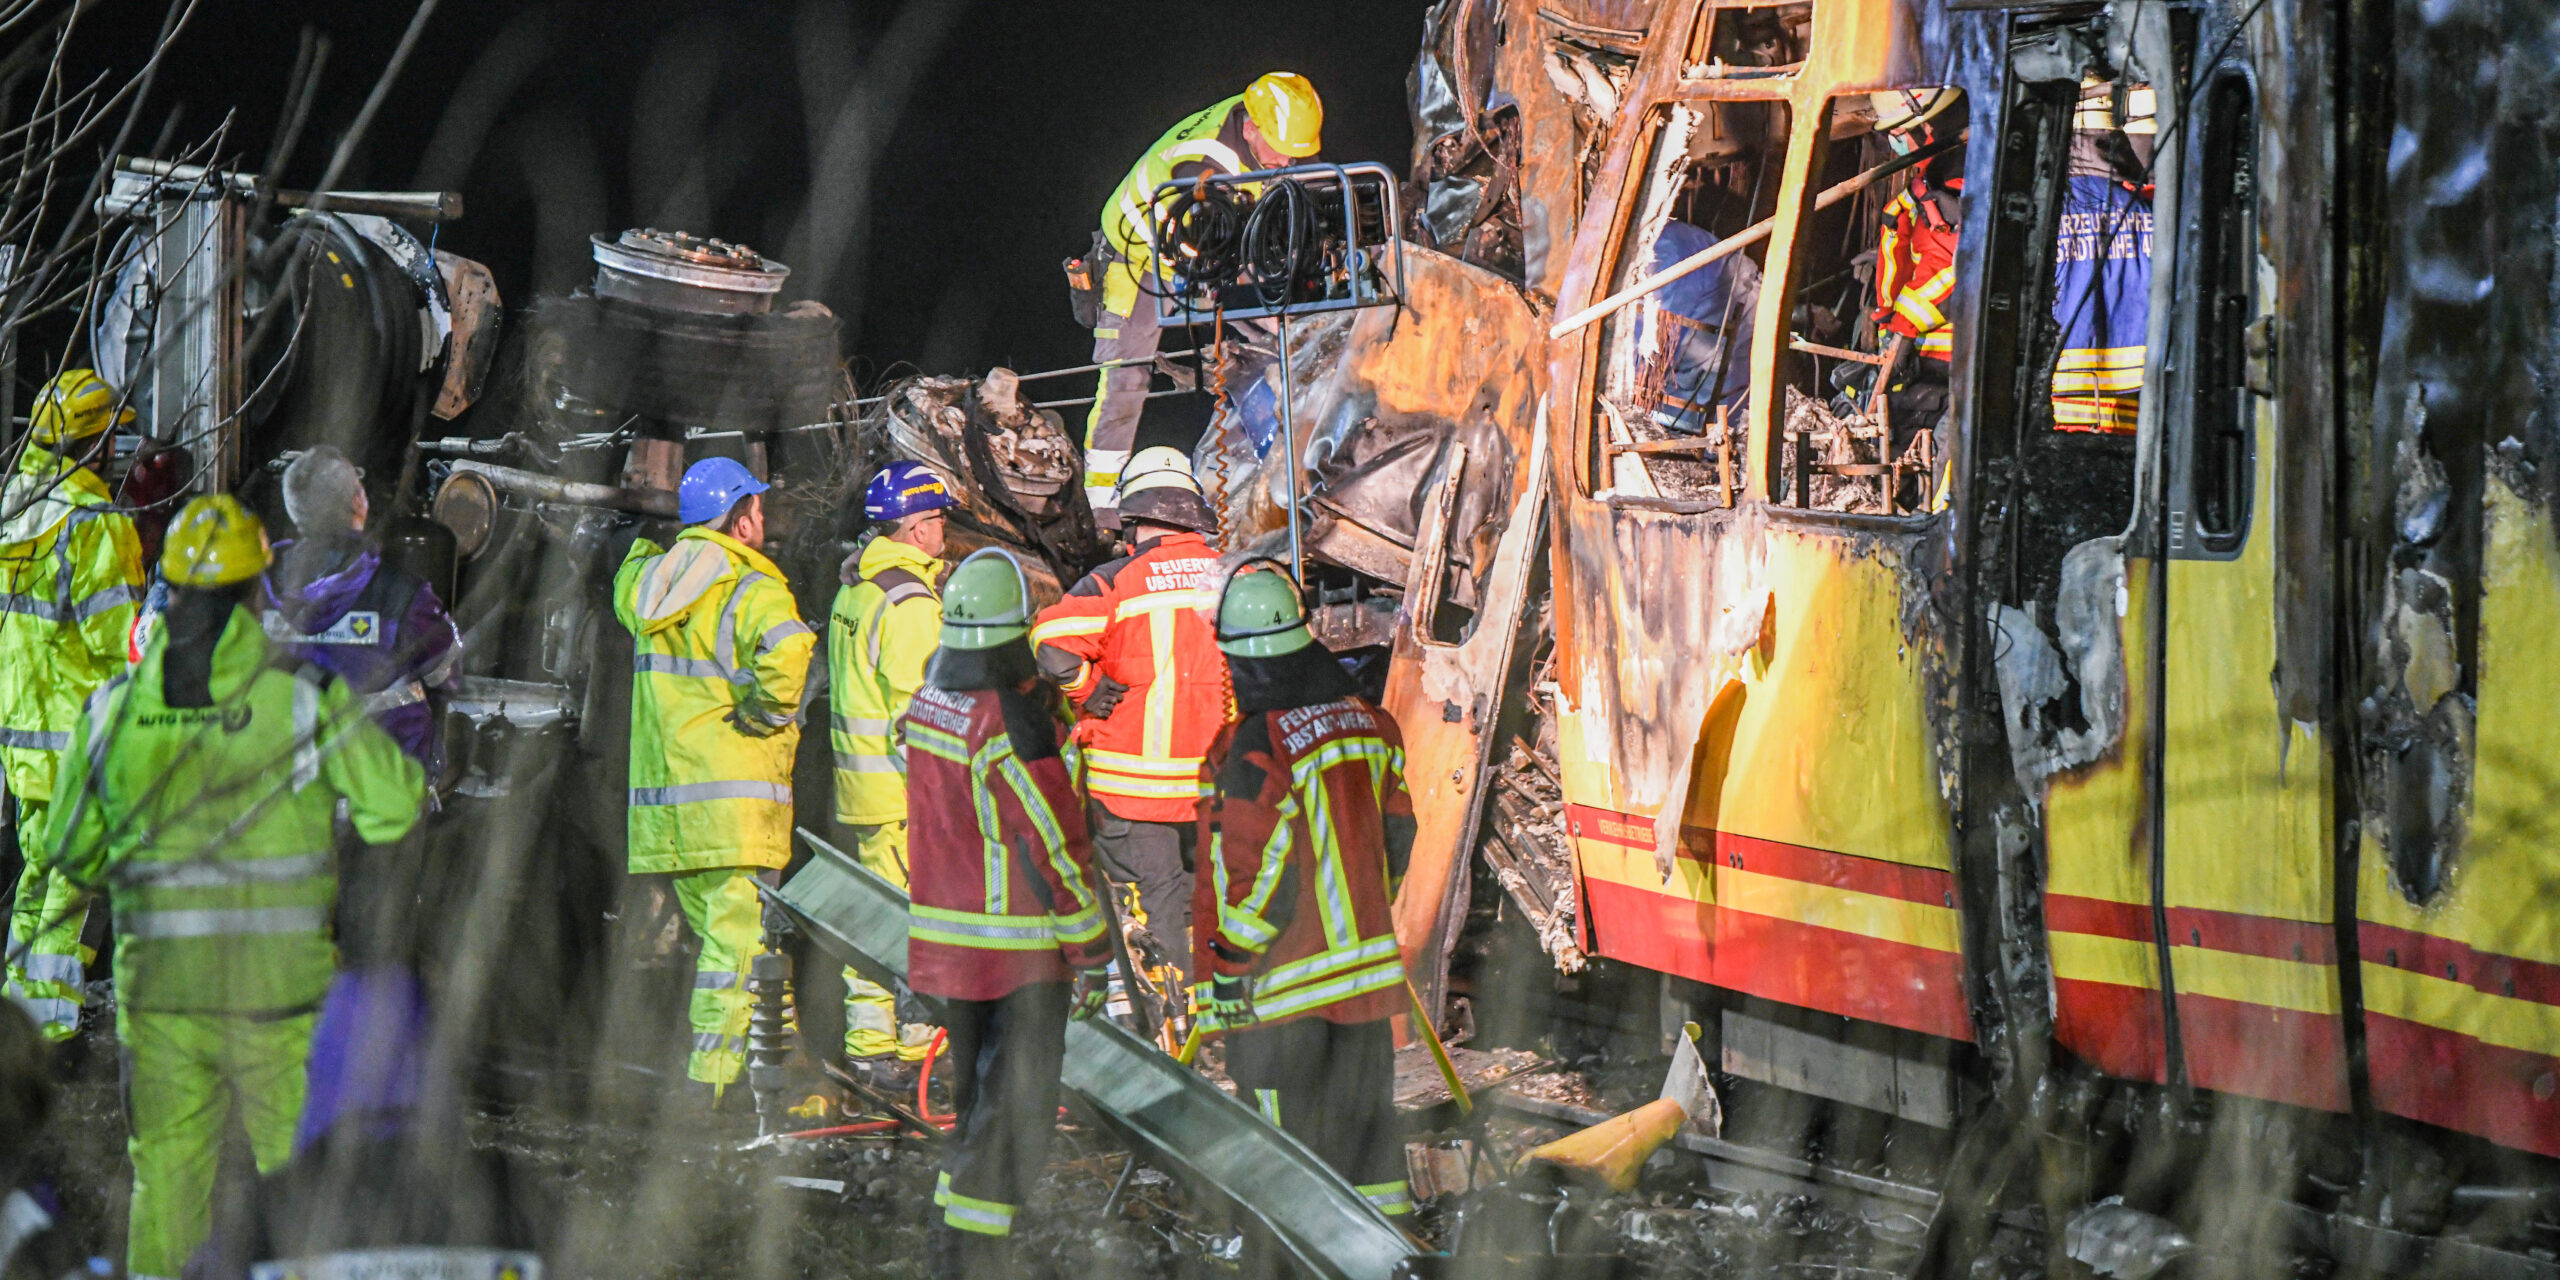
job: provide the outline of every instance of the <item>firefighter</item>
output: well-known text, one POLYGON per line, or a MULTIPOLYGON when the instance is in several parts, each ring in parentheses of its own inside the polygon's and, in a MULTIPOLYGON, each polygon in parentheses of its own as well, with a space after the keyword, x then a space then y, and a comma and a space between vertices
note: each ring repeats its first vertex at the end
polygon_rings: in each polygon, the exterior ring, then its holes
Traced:
POLYGON ((1219 558, 1203 537, 1217 526, 1186 466, 1133 475, 1120 492, 1131 554, 1096 568, 1040 616, 1032 635, 1042 669, 1080 707, 1077 729, 1097 862, 1114 884, 1135 886, 1156 952, 1188 985, 1195 803, 1204 754, 1232 715, 1226 664, 1217 652, 1207 615, 1215 605, 1219 558))
POLYGON ((687 1074, 715 1104, 743 1066, 749 1003, 744 980, 763 935, 757 877, 786 865, 793 818, 792 767, 799 736, 799 708, 815 638, 798 614, 783 571, 763 554, 765 485, 732 458, 712 457, 691 465, 680 482, 677 514, 685 526, 668 549, 636 538, 614 578, 615 615, 635 637, 627 839, 630 872, 666 874, 701 948, 689 1005, 692 1039, 687 1074))
MULTIPOLYGON (((432 785, 442 773, 441 735, 436 705, 459 675, 462 653, 459 632, 432 586, 414 574, 384 565, 382 549, 364 536, 370 507, 359 470, 336 449, 325 445, 304 452, 283 473, 282 499, 299 539, 278 544, 269 635, 314 665, 343 679, 363 698, 376 723, 422 765, 432 785)), ((420 840, 395 850, 376 850, 342 840, 338 942, 350 965, 413 964, 426 939, 417 903, 430 892, 420 879, 426 868, 420 840)))
POLYGON ((1328 1162, 1386 1215, 1412 1211, 1393 1099, 1394 1047, 1388 1018, 1406 1008, 1406 978, 1389 911, 1416 833, 1398 728, 1388 713, 1358 697, 1350 677, 1308 631, 1295 586, 1267 563, 1248 563, 1232 576, 1217 605, 1216 626, 1242 718, 1220 741, 1211 787, 1199 802, 1209 845, 1206 873, 1199 877, 1195 1004, 1204 1031, 1226 1031, 1226 1066, 1243 1099, 1328 1162))
MULTIPOLYGON (((943 575, 948 488, 930 468, 903 459, 883 468, 866 486, 864 510, 872 535, 841 567, 841 586, 830 612, 827 642, 832 706, 831 733, 835 765, 835 816, 864 865, 903 889, 908 881, 905 763, 891 730, 924 681, 926 665, 940 642, 941 610, 936 590, 943 575)), ((898 1025, 893 994, 847 967, 845 1054, 857 1063, 921 1060, 928 1048, 930 1028, 898 1025)))
POLYGON ((132 1187, 127 1274, 172 1278, 207 1232, 219 1152, 235 1111, 262 1174, 290 1158, 317 1010, 337 967, 328 924, 336 883, 331 845, 339 806, 360 838, 378 844, 399 840, 418 819, 425 789, 422 769, 366 716, 361 700, 343 681, 269 644, 256 598, 271 554, 260 522, 227 494, 194 499, 170 528, 160 568, 172 588, 171 605, 137 666, 92 694, 72 733, 42 849, 51 867, 75 885, 108 887, 115 925, 116 1032, 124 1055, 132 1187))
POLYGON ((938 1271, 965 1276, 1007 1275, 1014 1216, 1041 1171, 1056 1112, 1066 1021, 1093 1016, 1107 996, 1110 953, 1099 880, 1094 876, 1085 828, 1028 643, 1029 595, 1020 565, 992 547, 975 553, 955 568, 943 599, 942 647, 898 728, 906 744, 912 887, 908 980, 916 990, 945 1002, 958 1124, 945 1152, 935 1195, 947 1229, 938 1239, 938 1271))
POLYGON ((1294 72, 1271 72, 1256 79, 1245 92, 1185 117, 1140 157, 1101 212, 1101 259, 1090 268, 1101 275, 1101 312, 1095 332, 1094 361, 1104 364, 1086 428, 1084 488, 1098 525, 1108 533, 1124 519, 1117 506, 1122 472, 1133 448, 1161 335, 1155 300, 1162 280, 1154 260, 1154 192, 1164 182, 1274 168, 1313 157, 1320 149, 1323 106, 1311 82, 1294 72))
MULTIPOLYGON (((1876 267, 1877 307, 1872 316, 1889 334, 1883 351, 1894 359, 1883 369, 1896 453, 1915 431, 1934 428, 1945 415, 1954 329, 1945 309, 1956 287, 1956 255, 1962 220, 1964 153, 1959 147, 1910 168, 1908 185, 1883 208, 1876 267)), ((1964 135, 1967 116, 1961 90, 1950 88, 1882 91, 1869 95, 1877 132, 1898 155, 1964 135)))
POLYGON ((52 800, 58 759, 89 693, 126 668, 126 641, 145 587, 141 550, 133 518, 115 509, 100 471, 108 459, 111 428, 133 420, 114 388, 87 369, 68 369, 38 395, 19 468, 0 493, 0 690, 0 761, 16 811, 16 833, 26 861, 16 887, 5 955, 9 957, 6 993, 20 1002, 54 1041, 76 1033, 89 951, 80 941, 87 919, 67 885, 42 873, 34 852, 52 800))
POLYGON ((2157 130, 2153 89, 2147 86, 2120 86, 2085 78, 2075 119, 2065 198, 2058 224, 2053 314, 2062 336, 2050 398, 2058 430, 2128 434, 2136 430, 2144 373, 2154 227, 2149 169, 2157 130))

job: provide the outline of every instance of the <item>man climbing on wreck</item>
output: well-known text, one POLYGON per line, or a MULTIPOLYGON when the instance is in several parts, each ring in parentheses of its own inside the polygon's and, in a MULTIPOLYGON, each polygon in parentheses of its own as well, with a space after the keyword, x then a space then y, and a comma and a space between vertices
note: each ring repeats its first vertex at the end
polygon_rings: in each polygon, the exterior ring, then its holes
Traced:
POLYGON ((1275 168, 1307 161, 1319 152, 1324 107, 1308 79, 1287 71, 1259 76, 1246 91, 1187 116, 1141 155, 1102 211, 1098 261, 1086 265, 1101 293, 1092 359, 1102 367, 1086 429, 1084 489, 1098 526, 1107 532, 1118 529, 1123 517, 1117 502, 1123 469, 1131 458, 1161 336, 1155 305, 1162 277, 1154 254, 1154 192, 1165 182, 1275 168))

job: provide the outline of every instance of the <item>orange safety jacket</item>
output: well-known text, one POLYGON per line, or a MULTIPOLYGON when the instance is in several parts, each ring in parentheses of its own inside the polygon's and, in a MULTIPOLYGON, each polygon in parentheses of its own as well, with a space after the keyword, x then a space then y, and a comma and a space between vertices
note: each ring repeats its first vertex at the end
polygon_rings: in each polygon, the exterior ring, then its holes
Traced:
MULTIPOLYGON (((1075 728, 1091 797, 1125 820, 1179 824, 1193 820, 1204 757, 1221 730, 1234 718, 1232 690, 1224 657, 1216 648, 1211 618, 1216 607, 1220 565, 1201 534, 1185 531, 1151 539, 1130 556, 1107 563, 1076 583, 1059 602, 1040 613, 1031 635, 1035 645, 1071 656, 1073 669, 1064 691, 1081 708, 1100 676, 1127 687, 1108 717, 1082 719, 1075 728)), ((1043 667, 1059 671, 1064 664, 1045 660, 1043 667)))
MULTIPOLYGON (((1267 1024, 1310 1015, 1345 1024, 1384 1019, 1405 1009, 1405 974, 1390 911, 1410 853, 1414 828, 1400 733, 1387 712, 1356 697, 1248 716, 1222 740, 1214 785, 1200 803, 1201 843, 1208 861, 1194 888, 1195 973, 1248 977, 1248 999, 1256 1021, 1267 1024)), ((1196 984, 1205 1009, 1209 983, 1196 984)))
POLYGON ((1951 362, 1953 329, 1944 310, 1955 289, 1955 256, 1960 228, 1946 219, 1918 182, 1885 205, 1879 243, 1877 284, 1878 310, 1888 312, 1887 329, 1911 339, 1924 357, 1951 362))
POLYGON ((909 985, 920 993, 950 999, 992 1002, 1030 983, 1067 981, 1073 970, 1102 968, 1111 958, 1086 828, 1052 721, 1025 696, 1008 690, 952 691, 928 685, 918 691, 898 725, 906 752, 910 910, 909 985))

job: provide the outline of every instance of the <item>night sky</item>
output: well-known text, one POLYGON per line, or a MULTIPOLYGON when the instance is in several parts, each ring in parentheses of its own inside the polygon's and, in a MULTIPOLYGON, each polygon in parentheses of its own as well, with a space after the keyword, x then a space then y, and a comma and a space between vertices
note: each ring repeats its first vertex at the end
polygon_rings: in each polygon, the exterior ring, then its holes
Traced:
MULTIPOLYGON (((1057 261, 1084 248, 1104 198, 1140 152, 1184 113, 1236 92, 1263 70, 1294 69, 1313 78, 1327 102, 1327 158, 1383 160, 1402 172, 1411 146, 1403 83, 1419 43, 1424 6, 1411 0, 1307 0, 1286 4, 1128 2, 1082 6, 971 0, 816 0, 803 4, 443 0, 340 187, 460 187, 467 217, 440 230, 440 245, 489 264, 512 310, 537 290, 566 290, 590 277, 586 234, 649 222, 747 242, 796 269, 787 297, 818 296, 844 316, 847 349, 865 376, 902 361, 949 373, 1003 363, 1024 371, 1083 362, 1091 339, 1069 320, 1057 261), (908 69, 909 96, 876 152, 870 229, 833 263, 789 253, 812 196, 810 84, 884 84, 883 64, 908 69)), ((176 140, 202 137, 232 110, 231 155, 253 165, 271 145, 302 27, 315 26, 333 42, 317 107, 285 179, 289 187, 315 182, 414 11, 406 0, 201 0, 137 134, 147 145, 177 106, 176 140)), ((106 0, 85 19, 84 55, 133 65, 162 12, 156 0, 106 0)))

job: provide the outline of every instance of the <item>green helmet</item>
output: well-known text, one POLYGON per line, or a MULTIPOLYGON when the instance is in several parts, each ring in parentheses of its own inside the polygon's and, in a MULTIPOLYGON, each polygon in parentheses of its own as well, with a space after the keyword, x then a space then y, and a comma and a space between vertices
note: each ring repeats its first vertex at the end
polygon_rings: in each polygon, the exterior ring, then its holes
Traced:
POLYGON ((960 650, 989 650, 1027 635, 1030 625, 1030 594, 1023 570, 1011 554, 997 547, 985 547, 967 557, 953 571, 942 593, 943 622, 939 637, 943 647, 960 650))
POLYGON ((1313 644, 1296 585, 1271 561, 1246 561, 1231 574, 1218 602, 1215 631, 1218 645, 1227 654, 1240 657, 1273 658, 1297 651, 1313 644))

